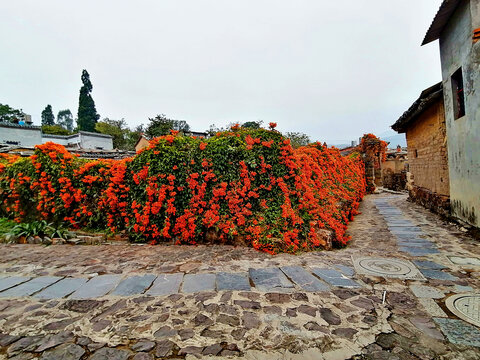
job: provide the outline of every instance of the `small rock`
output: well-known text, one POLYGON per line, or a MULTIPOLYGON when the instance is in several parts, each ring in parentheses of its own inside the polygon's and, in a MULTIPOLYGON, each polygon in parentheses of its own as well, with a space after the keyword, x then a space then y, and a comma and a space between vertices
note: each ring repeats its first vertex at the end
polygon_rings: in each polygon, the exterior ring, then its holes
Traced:
POLYGON ((286 311, 286 316, 289 317, 296 317, 297 315, 296 309, 294 308, 288 308, 286 311))
POLYGON ((5 334, 0 334, 0 347, 4 347, 9 345, 14 342, 20 339, 22 337, 20 336, 16 336, 5 334))
POLYGON ((341 322, 341 320, 339 316, 332 312, 333 311, 327 308, 320 308, 320 315, 328 324, 333 325, 339 325, 341 322))
POLYGON ((181 340, 184 341, 189 339, 193 337, 194 336, 194 332, 193 329, 182 329, 178 331, 178 335, 179 335, 181 340))
POLYGON ((84 355, 85 351, 82 347, 74 344, 64 344, 51 351, 44 352, 40 358, 40 360, 56 360, 60 359, 65 360, 78 360, 84 355))
POLYGON ((153 355, 143 352, 139 352, 134 356, 132 360, 152 360, 154 359, 153 355))
POLYGON ((223 347, 219 344, 213 344, 215 345, 211 345, 204 348, 202 352, 203 355, 211 355, 215 356, 219 354, 223 349, 223 347))
POLYGON ((61 308, 66 310, 83 313, 89 312, 89 311, 100 308, 105 302, 106 301, 90 300, 69 300, 65 302, 61 308))
POLYGON ((201 354, 203 349, 203 347, 191 346, 186 346, 188 347, 181 348, 178 354, 181 355, 186 355, 191 354, 189 355, 201 354))
POLYGON ((276 306, 265 306, 267 307, 263 307, 263 309, 264 313, 268 314, 272 314, 281 315, 282 313, 282 309, 280 307, 276 306))
POLYGON ((251 312, 245 312, 242 317, 242 321, 243 325, 246 329, 252 329, 257 328, 259 327, 261 323, 257 315, 251 312))
POLYGON ((163 340, 158 342, 155 351, 155 356, 158 357, 165 357, 169 356, 172 352, 173 351, 174 343, 168 340, 163 340))
POLYGON ((352 290, 346 289, 339 289, 331 291, 336 295, 336 296, 343 300, 345 300, 358 295, 358 292, 352 290))
POLYGON ((297 312, 301 313, 314 317, 316 316, 317 309, 311 306, 307 305, 301 305, 297 308, 297 312))
POLYGON ((279 293, 266 293, 265 296, 267 300, 273 303, 283 304, 291 301, 291 298, 289 294, 279 293))
POLYGON ((193 320, 196 326, 208 326, 213 324, 214 322, 208 317, 202 314, 197 314, 193 320))
POLYGON ((234 316, 227 315, 223 314, 220 314, 217 318, 216 320, 217 322, 232 326, 237 326, 240 324, 240 320, 238 317, 234 316))
POLYGON ((152 335, 157 338, 163 338, 172 337, 176 335, 177 335, 177 331, 168 326, 164 326, 160 328, 152 335))
POLYGON ((73 333, 68 331, 64 331, 57 334, 45 337, 38 347, 36 348, 35 352, 42 352, 46 350, 67 342, 73 341, 73 333))
POLYGON ((328 329, 326 327, 322 326, 321 326, 316 322, 309 322, 304 325, 304 328, 310 331, 320 331, 325 333, 329 333, 328 329))
POLYGON ((126 360, 130 357, 132 353, 130 351, 112 348, 105 347, 98 350, 90 357, 90 360, 126 360))
POLYGON ((138 352, 148 352, 154 348, 155 347, 155 343, 151 341, 146 340, 142 341, 143 340, 139 341, 132 346, 131 347, 132 350, 138 352))
POLYGON ((243 338, 246 332, 246 329, 236 329, 231 332, 232 337, 236 340, 239 340, 243 338))
POLYGON ((236 300, 235 299, 234 304, 239 306, 243 308, 244 309, 260 309, 261 307, 260 303, 255 301, 240 300, 236 300))
POLYGON ((350 339, 359 331, 351 328, 338 328, 334 330, 333 329, 332 333, 339 336, 350 339))

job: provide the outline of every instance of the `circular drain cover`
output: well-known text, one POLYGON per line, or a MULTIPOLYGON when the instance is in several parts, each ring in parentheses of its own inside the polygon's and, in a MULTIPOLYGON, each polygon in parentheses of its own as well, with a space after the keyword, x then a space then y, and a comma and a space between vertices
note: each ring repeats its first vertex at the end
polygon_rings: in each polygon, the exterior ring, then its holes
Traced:
POLYGON ((402 262, 398 261, 394 259, 364 259, 359 262, 359 264, 361 267, 371 272, 376 272, 383 275, 397 275, 404 276, 409 274, 412 270, 408 265, 402 262))
POLYGON ((450 297, 446 300, 446 305, 449 310, 457 316, 462 319, 470 323, 480 327, 480 294, 468 293, 464 294, 460 294, 454 295, 450 297))
POLYGON ((362 273, 368 275, 388 277, 393 277, 407 279, 411 279, 424 280, 423 276, 419 272, 417 268, 410 262, 402 259, 390 258, 364 257, 359 258, 354 258, 353 260, 355 268, 358 273, 362 273))

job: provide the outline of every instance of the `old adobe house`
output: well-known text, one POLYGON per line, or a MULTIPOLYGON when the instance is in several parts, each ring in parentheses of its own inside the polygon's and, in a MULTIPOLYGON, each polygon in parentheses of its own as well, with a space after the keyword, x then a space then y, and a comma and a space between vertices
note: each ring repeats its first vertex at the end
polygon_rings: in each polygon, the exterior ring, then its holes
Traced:
POLYGON ((480 228, 480 41, 480 0, 444 0, 434 20, 423 41, 423 45, 439 39, 442 70, 443 95, 445 110, 447 141, 450 187, 451 215, 480 228))
POLYGON ((446 134, 445 117, 443 101, 443 89, 441 82, 421 92, 420 96, 412 105, 397 121, 392 127, 395 131, 406 134, 409 170, 414 183, 409 185, 409 194, 412 199, 438 213, 448 214, 450 209, 449 193, 449 176, 446 143, 446 134))
MULTIPOLYGON (((444 0, 426 35, 422 45, 439 40, 442 74, 443 101, 445 120, 449 191, 451 214, 459 219, 476 227, 480 227, 480 40, 480 0, 444 0)), ((417 174, 416 178, 426 176, 417 174)), ((417 172, 423 171, 417 167, 417 172)))

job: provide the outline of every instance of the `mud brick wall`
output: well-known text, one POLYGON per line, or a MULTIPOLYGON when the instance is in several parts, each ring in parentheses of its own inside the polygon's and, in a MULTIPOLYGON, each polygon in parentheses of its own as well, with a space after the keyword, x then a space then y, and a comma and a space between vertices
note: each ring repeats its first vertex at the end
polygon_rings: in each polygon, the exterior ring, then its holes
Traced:
MULTIPOLYGON (((449 174, 448 166, 446 132, 443 99, 440 99, 428 108, 421 115, 407 130, 406 135, 408 147, 408 156, 409 170, 413 175, 414 187, 426 189, 428 193, 437 194, 441 196, 449 196, 449 174)), ((420 195, 427 192, 419 192, 420 195)))

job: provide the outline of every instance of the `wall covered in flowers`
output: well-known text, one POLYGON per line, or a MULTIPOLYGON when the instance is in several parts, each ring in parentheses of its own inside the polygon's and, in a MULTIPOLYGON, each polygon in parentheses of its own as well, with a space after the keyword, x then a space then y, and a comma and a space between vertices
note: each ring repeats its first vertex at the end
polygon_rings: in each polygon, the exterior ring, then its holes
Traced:
POLYGON ((269 253, 305 251, 337 245, 345 245, 349 240, 345 233, 348 223, 355 215, 366 188, 364 163, 357 153, 344 158, 337 150, 318 143, 294 150, 288 140, 275 130, 273 122, 268 129, 247 129, 237 126, 207 139, 187 137, 175 133, 152 140, 150 146, 133 158, 122 160, 86 160, 75 157, 62 146, 52 143, 37 146, 34 155, 29 158, 2 156, 0 160, 0 215, 22 221, 42 219, 73 228, 109 229, 113 232, 126 232, 131 240, 154 243, 173 242, 180 244, 191 244, 207 242, 225 244, 244 244, 269 253))

